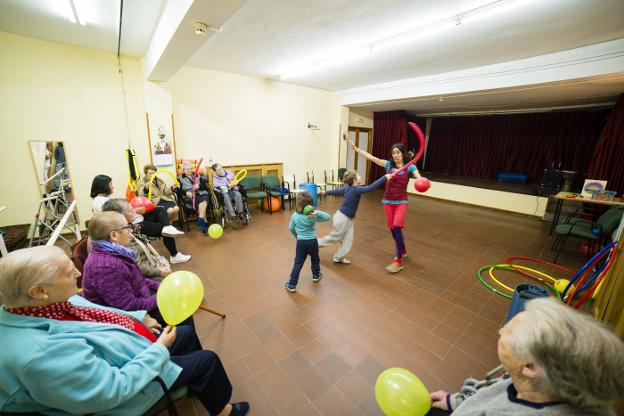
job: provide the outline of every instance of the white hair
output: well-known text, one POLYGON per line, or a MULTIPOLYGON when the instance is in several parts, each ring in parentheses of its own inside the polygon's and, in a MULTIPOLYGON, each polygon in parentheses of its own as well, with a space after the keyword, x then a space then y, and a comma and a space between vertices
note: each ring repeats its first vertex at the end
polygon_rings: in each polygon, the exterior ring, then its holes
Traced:
POLYGON ((578 408, 600 413, 611 406, 614 401, 624 396, 624 343, 612 333, 609 329, 589 315, 581 313, 558 301, 543 298, 529 301, 526 306, 525 314, 514 330, 509 332, 509 345, 521 358, 533 361, 541 368, 540 374, 535 382, 536 388, 578 408))
POLYGON ((35 247, 22 249, 11 252, 0 260, 0 295, 2 296, 4 304, 8 307, 16 307, 25 306, 29 297, 27 292, 32 286, 50 282, 61 271, 62 263, 59 259, 67 258, 66 254, 59 247, 53 246, 39 246, 35 247))
POLYGON ((187 161, 184 161, 182 164, 182 168, 185 169, 192 169, 192 167, 193 167, 191 163, 187 161))

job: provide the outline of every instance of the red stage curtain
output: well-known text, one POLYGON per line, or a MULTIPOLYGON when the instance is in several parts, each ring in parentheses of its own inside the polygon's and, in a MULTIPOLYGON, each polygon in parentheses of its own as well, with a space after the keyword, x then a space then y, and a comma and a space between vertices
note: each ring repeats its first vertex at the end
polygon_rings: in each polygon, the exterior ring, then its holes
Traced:
POLYGON ((624 193, 624 94, 621 94, 606 123, 603 129, 589 165, 589 172, 588 177, 592 179, 607 180, 607 189, 616 191, 620 194, 624 193))
MULTIPOLYGON (((408 143, 407 128, 407 113, 403 110, 398 111, 382 112, 374 112, 373 144, 371 154, 379 158, 388 160, 391 156, 390 151, 391 146, 396 143, 402 143, 407 148, 408 143)), ((368 178, 368 183, 371 183, 385 173, 384 169, 372 163, 368 178)))
POLYGON ((562 169, 572 170, 585 173, 602 129, 610 110, 599 110, 507 115, 471 116, 434 118, 430 134, 427 158, 427 171, 465 177, 496 178, 500 172, 519 172, 528 175, 530 183, 540 183, 545 168, 550 167, 553 161, 560 161, 562 169))

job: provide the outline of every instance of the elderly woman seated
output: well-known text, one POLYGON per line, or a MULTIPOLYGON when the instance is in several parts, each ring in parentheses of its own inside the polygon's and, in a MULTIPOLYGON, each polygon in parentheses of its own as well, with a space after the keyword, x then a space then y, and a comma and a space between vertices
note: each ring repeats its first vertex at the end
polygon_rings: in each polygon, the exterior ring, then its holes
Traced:
POLYGON ((192 168, 192 164, 186 161, 182 165, 182 173, 179 178, 180 188, 183 193, 183 199, 185 204, 190 204, 194 203, 193 209, 196 211, 198 216, 197 225, 204 233, 207 233, 209 225, 206 216, 206 212, 209 204, 210 196, 207 183, 207 178, 203 175, 199 175, 196 179, 192 168))
POLYGON ((171 267, 168 261, 162 256, 157 251, 151 244, 148 238, 140 232, 141 230, 139 226, 131 223, 134 217, 134 212, 130 204, 126 199, 120 198, 115 198, 107 200, 102 207, 103 212, 111 211, 120 213, 124 215, 130 226, 130 239, 128 247, 136 253, 136 262, 142 275, 145 277, 154 278, 159 281, 171 273, 171 267))
POLYGON ((222 195, 225 206, 226 213, 230 219, 236 219, 236 212, 242 219, 244 215, 242 195, 239 191, 239 186, 233 183, 234 177, 232 170, 225 170, 219 163, 211 165, 214 172, 213 179, 213 189, 218 193, 222 195), (234 206, 236 207, 236 211, 234 210, 234 206))
POLYGON ((490 386, 482 388, 469 398, 460 393, 450 394, 444 391, 438 391, 431 394, 433 409, 427 415, 451 414, 455 416, 482 415, 556 415, 601 416, 613 414, 611 408, 613 402, 624 397, 624 343, 605 327, 590 316, 578 312, 560 302, 549 299, 535 299, 527 303, 526 310, 517 315, 499 331, 498 357, 510 378, 503 378, 490 386))
POLYGON ((144 166, 144 176, 137 181, 137 189, 139 196, 149 197, 151 188, 151 199, 155 207, 160 207, 166 210, 170 222, 172 223, 177 219, 179 208, 175 200, 175 194, 172 187, 168 186, 164 181, 156 176, 157 168, 152 164, 148 164, 144 166))
POLYGON ((187 326, 162 327, 144 311, 126 312, 93 304, 76 295, 76 280, 79 274, 69 258, 58 247, 35 247, 12 252, 0 260, 0 294, 5 300, 0 312, 0 375, 0 412, 36 412, 48 414, 141 415, 164 396, 163 384, 171 390, 186 385, 212 415, 244 415, 249 409, 248 403, 229 404, 232 387, 220 359, 215 353, 201 349, 192 335, 193 329, 187 326))
MULTIPOLYGON (((159 282, 144 277, 138 267, 135 252, 128 248, 130 241, 130 226, 125 216, 117 212, 103 212, 96 215, 89 221, 88 234, 92 244, 92 248, 85 263, 82 283, 83 293, 88 300, 101 305, 114 307, 125 311, 146 310, 160 323, 164 325, 164 320, 157 306, 156 291, 159 286, 159 282)), ((184 324, 193 325, 191 316, 184 324)))

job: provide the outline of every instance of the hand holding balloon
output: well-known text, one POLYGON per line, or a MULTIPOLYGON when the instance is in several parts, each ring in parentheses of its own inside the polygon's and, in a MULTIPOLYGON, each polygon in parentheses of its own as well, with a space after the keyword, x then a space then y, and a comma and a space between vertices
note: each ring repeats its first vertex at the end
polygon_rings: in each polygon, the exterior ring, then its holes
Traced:
POLYGON ((173 344, 175 342, 176 336, 176 327, 174 326, 166 326, 157 340, 157 343, 159 343, 169 349, 173 344))
POLYGON ((440 390, 430 394, 430 398, 432 403, 432 407, 447 411, 449 410, 447 405, 446 398, 448 395, 447 391, 440 390))

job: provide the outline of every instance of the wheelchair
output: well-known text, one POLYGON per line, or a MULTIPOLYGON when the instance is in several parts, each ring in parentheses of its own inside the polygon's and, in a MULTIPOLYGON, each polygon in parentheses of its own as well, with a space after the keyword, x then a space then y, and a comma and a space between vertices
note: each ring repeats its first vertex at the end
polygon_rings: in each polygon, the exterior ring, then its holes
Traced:
POLYGON ((238 212, 234 201, 232 201, 232 205, 236 218, 237 219, 228 219, 225 206, 224 197, 222 193, 214 189, 211 194, 216 196, 216 200, 218 203, 218 209, 220 212, 220 221, 221 225, 225 228, 226 224, 233 221, 240 224, 249 225, 251 221, 251 216, 248 204, 246 188, 242 185, 238 184, 239 189, 237 190, 240 192, 242 199, 242 212, 238 212))
MULTIPOLYGON (((185 195, 183 191, 178 188, 176 192, 177 201, 180 208, 179 213, 179 221, 188 232, 190 230, 189 223, 197 220, 197 214, 193 208, 192 203, 185 195)), ((206 212, 207 219, 214 223, 221 221, 221 215, 219 203, 214 192, 209 192, 208 206, 206 212)))

